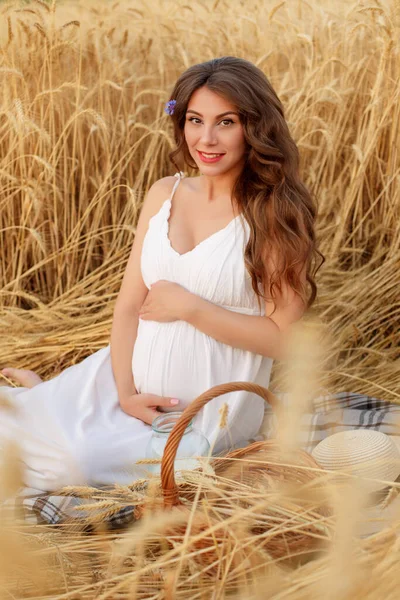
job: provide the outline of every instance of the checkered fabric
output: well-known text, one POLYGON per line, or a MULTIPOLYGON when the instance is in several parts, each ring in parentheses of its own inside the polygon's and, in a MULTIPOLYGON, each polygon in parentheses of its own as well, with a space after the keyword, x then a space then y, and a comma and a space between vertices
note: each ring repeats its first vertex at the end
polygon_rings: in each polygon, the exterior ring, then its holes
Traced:
MULTIPOLYGON (((340 392, 332 395, 321 396, 313 400, 313 411, 303 414, 299 420, 298 435, 298 443, 305 450, 310 453, 317 444, 327 437, 341 431, 364 428, 380 431, 394 438, 400 449, 400 404, 391 403, 377 398, 350 392, 340 392)), ((267 409, 263 424, 261 439, 268 439, 275 435, 277 420, 271 409, 267 409)), ((276 394, 284 405, 288 401, 288 396, 284 394, 276 394)))
MULTIPOLYGON (((313 412, 304 414, 299 424, 299 442, 302 448, 309 452, 324 438, 337 432, 350 429, 367 428, 377 430, 391 436, 397 436, 400 442, 400 404, 393 404, 376 398, 349 392, 341 392, 333 395, 320 396, 313 401, 313 412)), ((74 496, 61 496, 33 489, 25 488, 17 497, 5 503, 17 516, 32 524, 62 524, 73 521, 83 521, 88 514, 83 507, 86 503, 93 505, 93 499, 74 496), (77 512, 76 507, 81 507, 77 512)), ((122 528, 135 520, 135 505, 123 507, 111 516, 105 515, 102 524, 111 530, 122 528)), ((260 440, 273 437, 276 430, 276 416, 267 408, 261 434, 255 439, 260 440)), ((288 395, 276 393, 277 397, 284 403, 288 401, 288 395)), ((92 508, 89 515, 93 516, 92 508)))
MULTIPOLYGON (((11 499, 4 503, 6 509, 13 513, 14 516, 26 522, 34 525, 39 524, 60 525, 73 522, 84 522, 89 513, 83 509, 85 504, 89 504, 93 507, 93 499, 71 495, 65 496, 57 495, 32 488, 24 488, 17 497, 11 499), (75 510, 79 507, 79 511, 75 510)), ((108 530, 120 529, 132 522, 134 519, 134 514, 135 506, 124 506, 111 516, 106 516, 102 521, 108 530)), ((88 522, 84 528, 89 531, 93 528, 88 522)), ((94 517, 94 511, 90 510, 90 516, 94 517)), ((102 514, 99 509, 98 514, 102 514)))

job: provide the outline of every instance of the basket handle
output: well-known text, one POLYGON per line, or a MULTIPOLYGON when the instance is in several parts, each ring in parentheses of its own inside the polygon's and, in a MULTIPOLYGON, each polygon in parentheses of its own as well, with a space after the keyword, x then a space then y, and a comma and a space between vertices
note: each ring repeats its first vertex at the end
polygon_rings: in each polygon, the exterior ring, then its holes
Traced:
POLYGON ((242 381, 220 384, 212 387, 192 401, 185 409, 169 435, 163 454, 161 465, 161 482, 165 507, 171 507, 181 504, 174 474, 174 463, 179 444, 186 428, 192 418, 211 400, 218 396, 235 391, 243 390, 257 394, 270 404, 275 411, 278 408, 280 403, 277 397, 270 391, 264 387, 254 383, 242 381))

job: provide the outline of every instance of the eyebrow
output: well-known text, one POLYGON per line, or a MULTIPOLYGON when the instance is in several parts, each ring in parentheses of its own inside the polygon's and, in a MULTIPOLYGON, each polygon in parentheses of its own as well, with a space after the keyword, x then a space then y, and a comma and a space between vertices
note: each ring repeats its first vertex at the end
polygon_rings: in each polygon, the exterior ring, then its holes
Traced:
MULTIPOLYGON (((233 111, 227 111, 216 116, 217 119, 227 115, 230 114, 234 114, 238 116, 240 115, 237 112, 233 111)), ((189 113, 189 112, 202 116, 201 113, 191 109, 189 109, 185 112, 189 113)))

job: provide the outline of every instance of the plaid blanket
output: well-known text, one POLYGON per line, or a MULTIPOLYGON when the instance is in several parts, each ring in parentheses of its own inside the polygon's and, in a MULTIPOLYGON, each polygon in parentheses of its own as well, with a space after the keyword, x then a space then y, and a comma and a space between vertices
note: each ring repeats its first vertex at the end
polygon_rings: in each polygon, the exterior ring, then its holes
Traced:
MULTIPOLYGON (((316 445, 326 437, 338 432, 346 430, 365 428, 380 431, 394 438, 395 443, 400 446, 400 404, 391 403, 377 398, 350 392, 340 392, 336 394, 317 397, 313 401, 313 412, 303 414, 299 421, 298 432, 298 440, 301 447, 310 453, 316 445)), ((268 409, 262 428, 263 439, 267 439, 273 436, 276 429, 276 416, 268 409)), ((276 394, 283 404, 288 400, 285 394, 276 394)))
MULTIPOLYGON (((368 428, 380 431, 391 436, 397 436, 400 445, 400 404, 393 404, 376 398, 349 392, 341 392, 333 395, 320 396, 313 401, 313 412, 304 414, 299 425, 299 441, 302 448, 309 452, 324 438, 337 432, 351 429, 368 428)), ((84 521, 88 514, 84 509, 85 504, 92 504, 90 513, 93 517, 93 499, 73 495, 67 496, 56 495, 25 487, 17 497, 5 503, 14 514, 33 524, 62 524, 73 521, 84 521)), ((102 525, 111 530, 123 528, 135 519, 135 505, 121 507, 116 513, 109 516, 105 513, 102 525)), ((256 439, 261 440, 273 437, 276 426, 275 414, 267 410, 261 433, 256 439)), ((281 401, 286 402, 285 394, 275 393, 281 401)))

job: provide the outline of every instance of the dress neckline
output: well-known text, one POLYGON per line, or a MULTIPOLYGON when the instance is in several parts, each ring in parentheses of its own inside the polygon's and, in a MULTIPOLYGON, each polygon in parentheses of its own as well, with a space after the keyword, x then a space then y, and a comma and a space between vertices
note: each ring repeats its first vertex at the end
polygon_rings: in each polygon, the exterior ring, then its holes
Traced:
POLYGON ((179 258, 183 258, 194 253, 198 248, 204 245, 228 230, 240 217, 240 215, 238 215, 229 221, 229 223, 224 227, 211 234, 211 235, 202 240, 191 249, 183 253, 179 253, 178 251, 173 248, 169 236, 169 222, 172 204, 172 200, 169 196, 164 202, 167 207, 164 225, 165 224, 164 230, 165 238, 168 248, 179 258))

